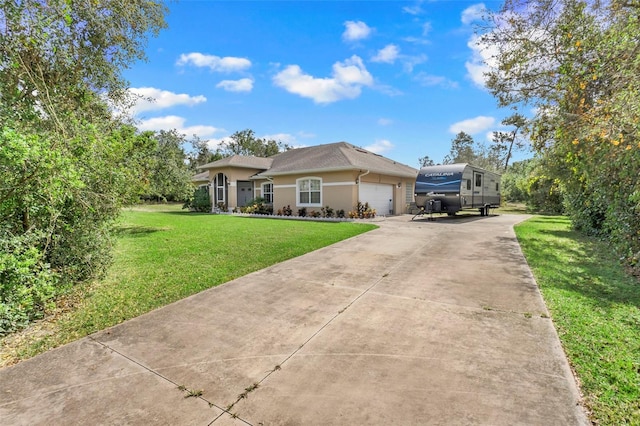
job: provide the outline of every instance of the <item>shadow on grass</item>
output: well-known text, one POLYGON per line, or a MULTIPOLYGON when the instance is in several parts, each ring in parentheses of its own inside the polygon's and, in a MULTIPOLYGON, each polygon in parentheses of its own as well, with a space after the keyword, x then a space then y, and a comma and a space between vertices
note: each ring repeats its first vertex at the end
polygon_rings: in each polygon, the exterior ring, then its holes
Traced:
POLYGON ((165 228, 153 227, 134 225, 136 226, 117 226, 114 231, 116 236, 126 236, 135 237, 142 236, 150 234, 157 232, 166 230, 165 228))
MULTIPOLYGON (((526 245, 530 251, 534 253, 544 274, 548 276, 546 286, 578 293, 591 299, 594 306, 607 309, 614 304, 621 304, 640 307, 640 281, 624 273, 623 268, 605 243, 582 235, 575 231, 569 230, 543 230, 536 230, 542 237, 527 238, 526 245)), ((534 220, 547 224, 566 224, 566 221, 549 218, 540 218, 534 220)))
POLYGON ((212 213, 206 212, 202 212, 182 211, 160 211, 156 213, 159 213, 171 215, 186 216, 197 216, 208 215, 212 215, 212 213))

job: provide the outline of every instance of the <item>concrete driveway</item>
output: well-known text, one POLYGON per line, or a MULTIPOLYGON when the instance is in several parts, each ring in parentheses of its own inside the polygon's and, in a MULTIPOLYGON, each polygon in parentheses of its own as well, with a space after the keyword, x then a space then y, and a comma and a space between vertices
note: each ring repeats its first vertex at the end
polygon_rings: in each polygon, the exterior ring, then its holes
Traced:
POLYGON ((485 217, 475 216, 412 222, 410 215, 385 219, 376 230, 246 276, 0 371, 0 425, 136 424, 197 425, 571 425, 589 424, 579 404, 579 393, 547 311, 511 228, 526 217, 506 215, 485 217))

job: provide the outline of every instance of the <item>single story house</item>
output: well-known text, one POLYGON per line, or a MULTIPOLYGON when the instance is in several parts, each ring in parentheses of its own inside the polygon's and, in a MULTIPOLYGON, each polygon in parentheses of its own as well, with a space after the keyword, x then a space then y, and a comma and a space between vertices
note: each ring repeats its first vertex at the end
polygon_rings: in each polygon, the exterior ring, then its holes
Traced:
POLYGON ((274 212, 289 205, 294 212, 303 207, 317 211, 326 206, 347 212, 355 209, 358 202, 367 203, 380 215, 399 214, 407 213, 409 204, 414 201, 414 185, 418 170, 345 142, 334 143, 289 150, 267 158, 234 155, 199 167, 203 172, 194 177, 194 185, 203 184, 206 176, 213 206, 226 210, 244 206, 254 198, 261 197, 274 206, 274 212))

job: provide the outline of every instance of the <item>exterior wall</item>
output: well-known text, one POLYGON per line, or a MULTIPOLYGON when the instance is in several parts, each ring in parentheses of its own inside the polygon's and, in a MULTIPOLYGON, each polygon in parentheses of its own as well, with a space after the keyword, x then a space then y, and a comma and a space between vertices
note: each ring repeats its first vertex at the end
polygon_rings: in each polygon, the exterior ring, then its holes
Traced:
MULTIPOLYGON (((209 169, 209 181, 211 184, 218 173, 223 173, 226 177, 228 181, 226 196, 227 196, 226 203, 228 208, 236 208, 238 203, 237 194, 237 181, 250 181, 250 177, 262 171, 261 169, 255 169, 232 167, 223 167, 221 168, 209 169)), ((210 194, 212 201, 214 198, 215 188, 210 188, 210 194)), ((254 199, 256 196, 256 184, 253 184, 254 199)))
POLYGON ((345 213, 354 209, 356 202, 357 186, 355 182, 358 174, 353 171, 342 172, 314 173, 309 174, 305 173, 299 174, 274 177, 273 181, 274 185, 274 211, 290 205, 296 215, 298 209, 306 207, 308 211, 314 210, 318 211, 323 207, 328 206, 335 210, 345 210, 345 213), (322 180, 321 197, 321 203, 314 205, 301 205, 298 201, 297 185, 300 178, 318 178, 322 180))
MULTIPOLYGON (((359 200, 359 187, 356 181, 361 174, 356 171, 346 171, 342 172, 333 172, 314 174, 300 174, 274 177, 274 211, 290 205, 296 215, 298 209, 304 207, 298 202, 297 185, 297 180, 301 178, 313 177, 322 179, 322 197, 320 205, 314 206, 306 206, 308 211, 313 210, 319 211, 325 205, 337 210, 343 209, 346 213, 355 209, 358 201, 364 202, 368 200, 359 200)), ((416 179, 373 174, 368 174, 360 178, 363 183, 376 183, 393 185, 393 214, 403 214, 408 213, 409 204, 413 201, 413 186, 416 179)))
MULTIPOLYGON (((393 186, 393 214, 407 214, 409 205, 413 200, 413 187, 415 179, 390 176, 370 173, 365 175, 356 171, 341 171, 339 172, 313 173, 302 173, 293 175, 277 176, 273 178, 273 205, 274 211, 290 205, 295 216, 298 209, 304 207, 298 202, 297 183, 298 179, 311 177, 322 179, 321 204, 306 207, 308 211, 314 210, 318 211, 323 207, 328 206, 336 210, 343 209, 345 213, 355 209, 358 201, 364 202, 368 200, 359 200, 359 187, 356 182, 360 176, 360 182, 367 183, 389 184, 393 186)), ((212 184, 215 176, 219 173, 223 173, 228 181, 226 196, 226 203, 228 208, 237 208, 237 181, 249 181, 251 177, 262 170, 255 169, 228 167, 209 169, 210 195, 213 201, 215 189, 212 184)), ((261 184, 269 181, 265 179, 252 180, 254 197, 262 196, 261 191, 261 184)))

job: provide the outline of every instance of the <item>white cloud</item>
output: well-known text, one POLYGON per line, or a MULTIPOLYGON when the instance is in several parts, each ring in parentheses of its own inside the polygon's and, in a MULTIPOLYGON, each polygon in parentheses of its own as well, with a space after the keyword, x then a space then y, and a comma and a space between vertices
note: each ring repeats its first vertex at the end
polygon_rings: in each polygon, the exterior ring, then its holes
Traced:
POLYGON ((377 140, 372 144, 363 148, 374 153, 381 154, 385 152, 387 152, 391 150, 395 147, 390 141, 383 139, 378 139, 380 140, 377 140))
POLYGON ((462 12, 461 17, 461 22, 466 25, 467 25, 475 21, 481 20, 483 15, 486 11, 486 7, 483 3, 479 3, 468 7, 462 12))
POLYGON ((371 58, 371 62, 377 62, 388 63, 393 64, 399 56, 400 50, 395 44, 390 44, 379 50, 375 56, 371 58))
POLYGON ((185 105, 192 106, 201 103, 206 102, 206 97, 201 95, 195 96, 191 96, 187 94, 177 94, 172 92, 151 87, 142 87, 138 88, 130 88, 129 92, 134 95, 137 99, 130 111, 135 114, 146 111, 160 110, 177 105, 185 105))
POLYGON ((425 62, 429 59, 427 56, 423 54, 415 56, 403 56, 402 61, 404 70, 408 73, 412 73, 415 66, 425 62))
POLYGON ((189 136, 194 135, 194 134, 200 137, 206 137, 225 130, 210 126, 203 125, 189 126, 185 126, 185 118, 173 115, 170 116, 158 117, 142 120, 137 124, 138 129, 142 131, 150 130, 155 131, 163 130, 167 131, 175 129, 180 133, 189 136))
POLYGON ((456 134, 460 132, 464 132, 471 135, 479 133, 485 131, 490 128, 495 124, 495 118, 487 116, 479 116, 474 118, 461 121, 453 124, 449 127, 449 131, 454 134, 456 134))
POLYGON ((271 134, 262 136, 261 138, 268 140, 274 140, 277 142, 281 142, 290 145, 292 145, 296 143, 296 137, 293 135, 286 133, 278 133, 274 134, 271 134))
POLYGON ((402 8, 403 12, 413 15, 418 15, 422 13, 423 11, 421 5, 422 1, 418 1, 415 5, 411 6, 406 6, 402 8))
POLYGON ((468 75, 475 84, 480 87, 484 87, 486 83, 486 73, 493 68, 495 68, 496 62, 495 58, 498 52, 498 47, 493 45, 488 45, 481 42, 479 36, 473 34, 466 45, 473 51, 470 60, 466 61, 465 65, 468 75))
POLYGON ((311 99, 316 103, 329 103, 344 99, 352 99, 359 96, 363 86, 372 86, 373 78, 366 69, 361 58, 355 55, 342 62, 336 62, 333 66, 332 78, 317 78, 304 73, 298 65, 290 65, 274 76, 273 80, 275 85, 285 89, 289 92, 311 99))
POLYGON ((446 88, 458 88, 458 83, 447 78, 443 76, 430 75, 424 72, 419 72, 414 78, 417 82, 423 86, 438 86, 446 88))
POLYGON ((410 36, 407 37, 404 37, 403 40, 409 43, 411 43, 421 45, 428 45, 432 43, 427 39, 410 36))
POLYGON ((227 91, 234 92, 250 92, 253 88, 253 80, 249 78, 245 78, 238 80, 224 80, 220 82, 216 85, 216 88, 221 88, 227 91))
POLYGON ((422 36, 425 37, 430 33, 432 29, 432 25, 431 22, 426 21, 422 26, 422 36))
POLYGON ((365 23, 361 21, 347 21, 343 24, 345 25, 345 30, 342 35, 343 40, 348 42, 361 40, 369 37, 373 29, 365 23))
POLYGON ((392 124, 393 122, 393 120, 385 118, 381 118, 379 119, 378 119, 377 123, 382 126, 387 126, 392 124))
POLYGON ((233 57, 220 57, 213 55, 209 55, 196 52, 192 52, 187 54, 181 54, 176 63, 178 65, 192 65, 198 67, 204 67, 208 68, 212 71, 223 72, 232 72, 241 71, 251 67, 251 61, 245 58, 233 57))

